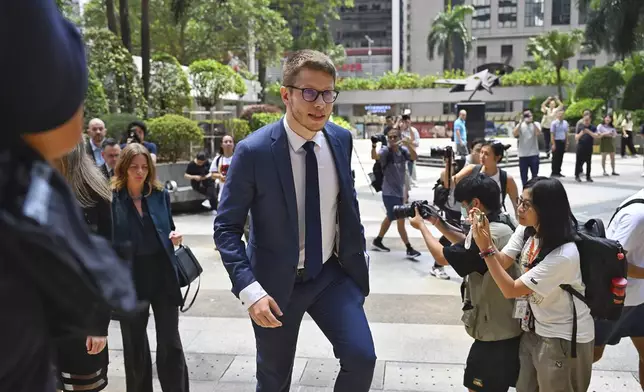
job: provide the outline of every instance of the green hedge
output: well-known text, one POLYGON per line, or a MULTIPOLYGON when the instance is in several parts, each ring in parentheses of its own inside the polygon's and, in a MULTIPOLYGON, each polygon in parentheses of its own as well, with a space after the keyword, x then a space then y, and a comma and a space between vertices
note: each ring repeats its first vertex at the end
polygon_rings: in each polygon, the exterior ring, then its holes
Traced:
POLYGON ((602 99, 583 99, 571 104, 565 111, 566 119, 570 125, 572 130, 578 121, 582 118, 584 110, 589 109, 591 110, 596 120, 598 116, 601 116, 600 110, 604 103, 602 99))
POLYGON ((252 115, 250 123, 250 128, 253 132, 263 127, 264 126, 280 120, 283 114, 277 113, 256 113, 252 115))
POLYGON ((624 79, 619 71, 612 67, 604 66, 606 67, 596 67, 589 70, 580 81, 577 85, 575 95, 577 99, 592 98, 601 99, 607 101, 609 100, 618 94, 619 90, 625 83, 624 79))
POLYGON ((331 116, 330 121, 339 126, 348 130, 354 129, 350 122, 339 116, 331 116))
MULTIPOLYGON (((134 121, 139 121, 142 119, 135 114, 127 113, 113 113, 101 117, 105 124, 107 131, 108 137, 115 138, 116 140, 120 140, 127 130, 127 126, 134 121)), ((86 118, 86 122, 91 119, 86 118)))
POLYGON ((175 162, 182 159, 188 160, 192 158, 190 149, 191 143, 199 144, 203 144, 204 135, 202 130, 195 121, 186 118, 178 115, 166 115, 148 121, 148 138, 156 143, 158 147, 159 157, 160 161, 166 161, 175 162))

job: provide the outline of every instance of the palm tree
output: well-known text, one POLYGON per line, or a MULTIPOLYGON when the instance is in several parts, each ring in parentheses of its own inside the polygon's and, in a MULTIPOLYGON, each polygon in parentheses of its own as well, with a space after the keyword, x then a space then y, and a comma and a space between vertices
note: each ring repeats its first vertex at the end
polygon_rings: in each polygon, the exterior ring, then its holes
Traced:
POLYGON ((563 97, 563 90, 561 78, 561 71, 565 61, 574 56, 584 40, 584 34, 582 30, 577 29, 567 33, 557 30, 553 30, 536 37, 531 38, 528 47, 528 51, 534 56, 545 60, 549 62, 554 66, 556 71, 558 91, 559 97, 563 97))
POLYGON ((433 21, 430 32, 427 38, 427 50, 429 59, 433 61, 435 51, 439 55, 446 56, 446 69, 452 69, 454 62, 454 43, 459 41, 463 43, 466 54, 472 49, 472 36, 467 27, 465 21, 466 16, 474 13, 474 7, 467 5, 459 5, 453 8, 450 1, 447 6, 446 11, 439 13, 433 21))
POLYGON ((105 0, 106 17, 107 19, 108 29, 118 36, 118 30, 117 26, 115 13, 114 0, 105 0))
POLYGON ((131 31, 129 21, 129 4, 128 0, 119 0, 119 10, 121 33, 121 37, 124 47, 132 54, 131 31))

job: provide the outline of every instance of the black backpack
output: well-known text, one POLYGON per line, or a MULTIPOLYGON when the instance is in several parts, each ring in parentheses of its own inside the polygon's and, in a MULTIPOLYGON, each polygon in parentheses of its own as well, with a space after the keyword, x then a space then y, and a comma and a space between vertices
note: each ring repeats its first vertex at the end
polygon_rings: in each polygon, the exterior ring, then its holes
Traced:
MULTIPOLYGON (((580 293, 568 284, 559 285, 562 289, 583 302, 590 308, 591 315, 597 320, 617 320, 621 315, 625 298, 625 286, 615 287, 612 279, 626 279, 627 273, 627 262, 624 249, 618 241, 607 239, 603 222, 599 219, 591 219, 578 228, 577 235, 575 242, 579 252, 582 280, 585 286, 585 296, 580 293)), ((577 314, 574 299, 573 302, 572 358, 576 358, 577 314)), ((549 249, 539 254, 539 259, 543 260, 549 249)))
MULTIPOLYGON (((382 186, 384 178, 384 170, 389 164, 393 162, 393 157, 389 150, 387 150, 386 160, 383 166, 378 159, 374 164, 372 170, 372 176, 370 176, 372 180, 371 185, 377 193, 382 190, 382 186)), ((407 157, 404 152, 402 153, 407 157)))

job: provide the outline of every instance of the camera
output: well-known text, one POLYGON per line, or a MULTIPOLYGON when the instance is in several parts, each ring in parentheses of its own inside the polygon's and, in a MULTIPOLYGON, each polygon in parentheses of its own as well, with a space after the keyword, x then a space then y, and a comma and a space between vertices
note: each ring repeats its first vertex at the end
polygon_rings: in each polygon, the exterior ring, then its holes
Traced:
POLYGON ((444 159, 449 157, 452 158, 454 157, 454 153, 452 147, 448 146, 443 148, 437 147, 431 148, 430 153, 430 157, 433 158, 437 158, 444 159))
POLYGON ((136 132, 136 128, 132 127, 128 132, 127 139, 126 143, 128 144, 133 143, 137 143, 141 144, 141 141, 139 137, 136 132))
POLYGON ((431 217, 435 217, 440 218, 439 210, 435 207, 431 205, 426 199, 422 201, 415 201, 410 204, 394 206, 393 209, 393 213, 396 219, 413 218, 415 215, 415 209, 417 208, 421 217, 424 219, 427 219, 431 217))
POLYGON ((383 134, 379 134, 375 135, 372 135, 370 138, 372 144, 382 143, 383 145, 387 145, 387 139, 385 135, 383 134))

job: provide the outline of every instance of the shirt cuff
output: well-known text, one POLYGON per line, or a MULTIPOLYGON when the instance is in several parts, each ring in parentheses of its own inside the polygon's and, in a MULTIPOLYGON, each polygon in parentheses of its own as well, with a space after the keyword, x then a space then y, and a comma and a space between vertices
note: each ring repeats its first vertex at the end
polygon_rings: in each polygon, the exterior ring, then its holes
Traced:
POLYGON ((268 295, 259 282, 255 281, 242 290, 240 291, 239 298, 242 304, 248 309, 254 304, 262 298, 268 295))

